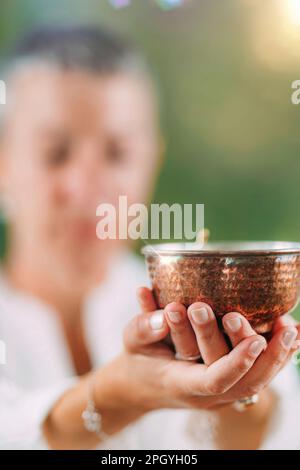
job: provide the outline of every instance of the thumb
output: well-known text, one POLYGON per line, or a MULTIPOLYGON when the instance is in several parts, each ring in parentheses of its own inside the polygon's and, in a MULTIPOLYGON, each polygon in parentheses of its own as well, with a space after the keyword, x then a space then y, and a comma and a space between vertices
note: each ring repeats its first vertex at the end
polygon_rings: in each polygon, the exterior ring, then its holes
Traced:
POLYGON ((137 291, 137 295, 140 306, 143 312, 151 312, 157 309, 157 305, 154 298, 152 291, 149 288, 145 287, 140 287, 137 291))
POLYGON ((124 343, 127 350, 131 352, 142 352, 142 349, 146 346, 157 343, 166 337, 169 331, 169 328, 165 319, 163 310, 155 310, 157 311, 142 313, 133 318, 124 330, 124 343))

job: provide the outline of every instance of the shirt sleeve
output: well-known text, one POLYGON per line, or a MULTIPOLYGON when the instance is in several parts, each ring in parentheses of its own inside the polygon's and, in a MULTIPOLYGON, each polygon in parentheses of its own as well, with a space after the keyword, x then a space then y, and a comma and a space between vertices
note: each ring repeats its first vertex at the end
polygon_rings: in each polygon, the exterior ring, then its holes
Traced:
POLYGON ((43 436, 42 426, 51 409, 57 400, 69 389, 77 383, 77 379, 69 379, 57 385, 32 391, 23 390, 10 381, 5 378, 0 378, 0 449, 4 450, 37 449, 49 449, 48 445, 43 436))

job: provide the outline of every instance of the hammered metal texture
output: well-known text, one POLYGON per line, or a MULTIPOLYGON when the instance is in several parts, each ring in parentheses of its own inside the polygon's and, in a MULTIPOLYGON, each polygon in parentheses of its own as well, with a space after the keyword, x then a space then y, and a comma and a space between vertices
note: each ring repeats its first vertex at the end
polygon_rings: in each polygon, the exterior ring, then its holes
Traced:
POLYGON ((158 256, 154 254, 146 254, 146 260, 155 298, 160 309, 164 308, 169 302, 177 301, 187 306, 197 301, 202 301, 208 303, 218 317, 233 311, 242 313, 250 322, 257 332, 265 333, 270 331, 276 318, 292 310, 298 303, 300 291, 300 254, 288 254, 249 256, 245 255, 233 256, 202 256, 198 254, 190 256, 179 255, 158 256))

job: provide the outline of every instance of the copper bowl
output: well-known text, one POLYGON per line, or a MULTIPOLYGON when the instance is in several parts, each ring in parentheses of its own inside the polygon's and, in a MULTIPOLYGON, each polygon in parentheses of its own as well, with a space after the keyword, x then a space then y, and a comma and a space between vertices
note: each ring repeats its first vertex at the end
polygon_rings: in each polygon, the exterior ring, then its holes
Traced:
POLYGON ((159 308, 163 308, 170 302, 177 301, 187 306, 197 301, 202 301, 208 303, 219 318, 226 313, 234 311, 243 314, 250 322, 257 332, 264 333, 271 331, 276 318, 293 310, 298 304, 300 292, 300 243, 284 242, 223 242, 221 243, 209 243, 202 247, 194 243, 176 243, 153 245, 147 245, 142 250, 146 260, 155 298, 159 308))

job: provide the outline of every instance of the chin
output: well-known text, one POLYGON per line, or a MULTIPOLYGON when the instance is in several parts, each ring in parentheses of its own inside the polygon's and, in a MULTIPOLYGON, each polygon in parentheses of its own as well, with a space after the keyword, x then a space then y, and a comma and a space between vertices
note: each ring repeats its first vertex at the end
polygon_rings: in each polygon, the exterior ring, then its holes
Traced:
POLYGON ((79 243, 70 237, 65 237, 60 239, 59 243, 52 244, 51 257, 55 264, 55 268, 64 280, 64 282, 77 284, 83 284, 87 286, 92 286, 99 283, 104 277, 114 257, 119 251, 122 245, 114 240, 110 240, 102 241, 98 239, 79 243))
POLYGON ((91 250, 83 248, 81 252, 70 250, 67 253, 65 252, 61 261, 61 267, 63 264, 66 268, 65 271, 68 272, 68 276, 74 280, 77 279, 82 283, 92 284, 100 281, 105 274, 109 265, 110 255, 108 251, 98 250, 91 250))

